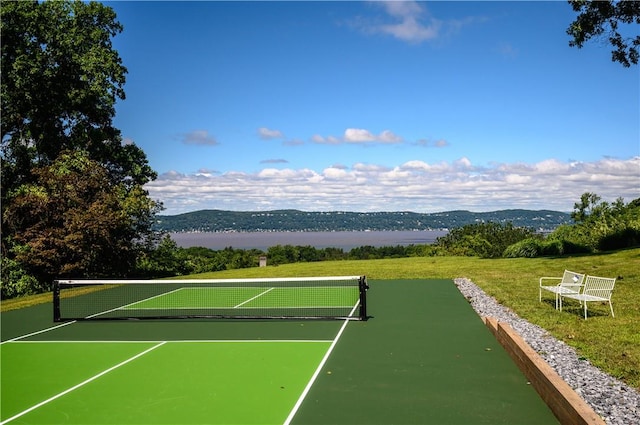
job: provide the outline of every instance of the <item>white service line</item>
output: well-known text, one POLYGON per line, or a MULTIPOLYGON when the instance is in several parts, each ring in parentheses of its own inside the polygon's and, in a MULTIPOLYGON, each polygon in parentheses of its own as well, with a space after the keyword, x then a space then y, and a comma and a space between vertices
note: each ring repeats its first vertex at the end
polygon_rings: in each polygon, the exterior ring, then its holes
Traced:
MULTIPOLYGON (((344 322, 329 348, 302 393, 288 416, 283 424, 284 425, 289 425, 295 416, 298 410, 315 381, 338 341, 347 325, 350 321, 348 317, 344 322)), ((351 317, 354 313, 359 305, 359 300, 352 310, 349 316, 351 317)))
POLYGON ((272 287, 253 297, 233 307, 234 309, 237 308, 241 307, 241 306, 250 302, 273 290, 274 288, 272 287))
POLYGON ((62 392, 27 409, 1 422, 0 425, 3 425, 16 419, 40 407, 65 395, 85 385, 110 372, 138 358, 163 345, 167 342, 164 341, 144 351, 106 370, 62 392))

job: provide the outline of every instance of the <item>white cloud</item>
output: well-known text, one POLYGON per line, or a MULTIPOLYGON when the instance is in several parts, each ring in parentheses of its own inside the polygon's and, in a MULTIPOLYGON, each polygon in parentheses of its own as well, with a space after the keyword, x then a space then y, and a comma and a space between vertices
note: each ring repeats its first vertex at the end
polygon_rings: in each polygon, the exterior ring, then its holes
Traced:
POLYGON ((409 17, 404 17, 400 23, 394 24, 382 25, 380 28, 382 32, 388 33, 402 40, 412 42, 420 42, 436 38, 438 35, 440 23, 433 20, 429 26, 425 26, 419 22, 416 17, 408 16, 409 17))
POLYGON ((311 140, 315 143, 320 144, 324 144, 335 145, 343 143, 340 139, 333 136, 331 136, 325 137, 317 134, 313 136, 312 136, 311 140))
POLYGON ((195 175, 198 176, 202 176, 209 177, 215 174, 217 174, 217 171, 208 169, 209 168, 202 168, 198 170, 195 175))
POLYGON ((279 130, 270 129, 265 127, 262 127, 258 129, 258 134, 260 138, 266 140, 279 139, 284 138, 284 134, 279 130))
POLYGON ((356 163, 352 167, 354 171, 358 171, 362 173, 374 173, 385 172, 390 170, 390 168, 388 167, 383 166, 374 164, 356 163))
POLYGON ((158 179, 145 186, 153 198, 162 201, 167 209, 163 214, 174 214, 201 209, 260 210, 290 208, 311 211, 346 210, 351 211, 399 211, 434 212, 461 209, 484 211, 510 208, 570 210, 584 192, 593 192, 610 202, 621 196, 628 202, 639 197, 640 156, 624 160, 609 158, 592 162, 567 162, 551 159, 532 164, 522 163, 511 163, 476 166, 466 157, 455 161, 431 163, 419 160, 413 160, 391 167, 375 164, 357 163, 350 166, 340 165, 329 166, 319 172, 308 169, 281 169, 267 168, 255 173, 237 171, 218 173, 205 170, 190 176, 172 171, 161 175, 158 179))
POLYGON ((468 158, 464 157, 462 157, 454 162, 454 165, 458 168, 468 170, 472 168, 472 166, 471 162, 468 158))
POLYGON ((331 167, 324 170, 323 171, 323 176, 329 179, 337 180, 344 179, 349 175, 347 171, 343 168, 339 168, 331 167))
POLYGON ((195 145, 214 146, 219 144, 217 140, 212 136, 209 135, 208 131, 204 130, 195 130, 188 133, 181 134, 179 137, 182 143, 190 145, 195 145))
POLYGON ((427 172, 431 170, 431 166, 427 163, 423 161, 417 160, 411 160, 413 161, 409 161, 402 165, 402 167, 406 169, 422 171, 427 172))
POLYGON ((370 131, 363 129, 349 128, 345 130, 343 140, 346 142, 352 143, 371 142, 376 140, 376 136, 373 135, 370 131))
POLYGON ((334 145, 346 143, 351 144, 395 144, 402 143, 403 139, 399 136, 389 130, 385 130, 378 134, 377 135, 366 129, 354 128, 347 128, 341 138, 333 136, 327 136, 327 137, 317 134, 311 137, 311 141, 318 144, 329 144, 334 145))
POLYGON ((392 132, 388 130, 383 130, 385 131, 381 132, 379 136, 377 136, 377 140, 383 143, 398 143, 402 142, 402 138, 401 137, 396 135, 392 132))
POLYGON ((378 4, 384 8, 387 14, 394 18, 396 22, 377 26, 374 30, 384 33, 389 34, 398 39, 409 42, 418 43, 438 37, 442 23, 436 19, 426 16, 426 10, 418 3, 414 1, 392 1, 379 2, 378 4))
POLYGON ((460 31, 462 27, 477 22, 484 22, 487 18, 479 17, 466 17, 459 19, 440 20, 432 16, 422 2, 410 0, 408 1, 391 0, 387 1, 375 1, 370 3, 384 10, 385 18, 378 18, 360 16, 350 21, 350 26, 366 34, 385 34, 407 43, 417 44, 450 36, 460 31))

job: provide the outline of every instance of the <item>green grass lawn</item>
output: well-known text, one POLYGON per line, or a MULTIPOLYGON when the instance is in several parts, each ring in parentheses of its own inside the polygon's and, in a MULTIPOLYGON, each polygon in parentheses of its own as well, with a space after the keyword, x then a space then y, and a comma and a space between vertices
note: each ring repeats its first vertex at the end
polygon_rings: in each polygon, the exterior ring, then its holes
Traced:
MULTIPOLYGON (((555 337, 576 348, 579 354, 606 372, 624 381, 635 388, 640 389, 640 248, 610 253, 552 258, 520 259, 482 259, 470 257, 420 257, 396 259, 303 263, 210 273, 190 277, 211 278, 315 276, 344 275, 366 275, 370 280, 383 279, 446 278, 466 277, 470 279, 500 303, 510 308, 523 318, 546 329, 555 337), (565 269, 603 277, 618 277, 612 300, 616 318, 610 317, 607 305, 589 304, 589 311, 594 313, 585 321, 577 303, 568 304, 563 312, 555 311, 553 304, 553 296, 543 294, 543 303, 538 302, 538 279, 542 276, 561 276, 565 269)), ((15 302, 19 305, 50 301, 50 294, 1 303, 3 310, 10 309, 15 302)), ((369 313, 375 316, 375 306, 369 305, 369 313)))

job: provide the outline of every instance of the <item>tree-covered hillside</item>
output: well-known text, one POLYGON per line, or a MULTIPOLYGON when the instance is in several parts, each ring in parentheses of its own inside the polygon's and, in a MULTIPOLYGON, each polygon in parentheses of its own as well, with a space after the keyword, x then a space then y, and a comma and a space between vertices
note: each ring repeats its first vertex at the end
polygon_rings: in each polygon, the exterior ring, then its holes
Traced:
POLYGON ((469 224, 486 222, 511 223, 515 226, 550 231, 563 224, 572 223, 571 214, 546 210, 535 211, 518 209, 486 212, 452 211, 436 213, 394 212, 308 212, 296 210, 280 210, 257 212, 245 212, 214 210, 204 210, 171 216, 157 216, 156 230, 171 232, 197 231, 210 232, 237 231, 242 232, 269 231, 374 231, 451 229, 469 224))

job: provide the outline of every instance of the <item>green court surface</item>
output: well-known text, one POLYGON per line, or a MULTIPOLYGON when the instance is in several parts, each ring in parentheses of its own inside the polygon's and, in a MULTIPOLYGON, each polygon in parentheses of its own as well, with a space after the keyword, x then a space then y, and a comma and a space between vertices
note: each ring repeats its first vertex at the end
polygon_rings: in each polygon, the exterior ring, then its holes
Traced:
POLYGON ((402 280, 396 281, 369 281, 368 300, 369 321, 227 320, 166 320, 75 322, 62 324, 52 322, 51 304, 2 313, 0 424, 393 424, 555 424, 559 423, 450 280, 402 280))

